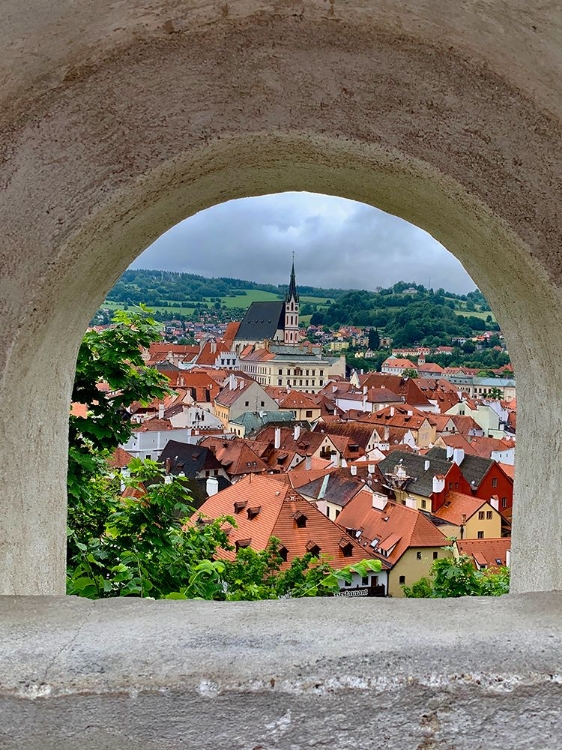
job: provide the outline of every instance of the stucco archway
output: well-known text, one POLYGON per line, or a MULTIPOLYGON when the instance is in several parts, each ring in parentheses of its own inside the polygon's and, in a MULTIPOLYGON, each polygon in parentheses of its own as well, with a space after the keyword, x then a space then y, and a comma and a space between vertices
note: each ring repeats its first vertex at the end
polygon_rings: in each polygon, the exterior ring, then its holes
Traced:
POLYGON ((562 415, 556 399, 562 385, 562 368, 558 362, 562 325, 559 205, 561 153, 559 50, 560 19, 530 15, 522 1, 481 15, 470 3, 443 17, 428 3, 359 3, 285 2, 270 7, 256 1, 205 5, 136 0, 124 9, 96 0, 72 15, 61 1, 18 15, 15 2, 0 63, 6 68, 2 97, 2 202, 0 210, 4 236, 1 260, 0 425, 3 524, 0 529, 0 590, 4 593, 62 593, 64 589, 64 501, 67 411, 77 346, 90 316, 120 272, 159 234, 192 212, 230 198, 298 188, 357 199, 397 214, 431 232, 460 259, 488 297, 508 339, 517 372, 520 400, 518 461, 512 578, 516 591, 562 588, 562 570, 558 560, 562 515, 554 502, 562 476, 558 461, 562 415))

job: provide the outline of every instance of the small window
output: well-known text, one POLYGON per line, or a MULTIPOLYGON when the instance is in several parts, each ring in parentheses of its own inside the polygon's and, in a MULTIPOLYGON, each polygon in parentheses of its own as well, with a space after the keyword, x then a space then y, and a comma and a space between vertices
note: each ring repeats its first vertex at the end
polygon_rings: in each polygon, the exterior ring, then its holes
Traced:
POLYGON ((453 488, 453 484, 451 481, 449 484, 449 490, 452 490, 453 488))
POLYGON ((422 559, 422 552, 420 551, 419 550, 416 554, 417 561, 422 559))
POLYGON ((438 558, 438 551, 433 551, 433 560, 439 559, 438 558))
POLYGON ((335 514, 335 518, 337 519, 341 512, 339 509, 336 509, 335 514))
POLYGON ((478 531, 477 534, 477 538, 479 539, 483 539, 484 537, 484 531, 478 531))
POLYGON ((487 520, 491 520, 493 516, 493 512, 491 511, 487 511, 486 514, 486 518, 487 520))
POLYGON ((311 541, 309 541, 309 542, 306 546, 307 551, 313 555, 315 557, 317 557, 320 553, 321 549, 318 545, 311 541))
POLYGON ((245 401, 245 406, 248 407, 249 405, 249 401, 245 401))
POLYGON ((259 402, 261 403, 261 407, 264 407, 265 406, 265 402, 263 401, 259 402))
POLYGON ((298 511, 294 514, 294 516, 293 517, 295 521, 298 528, 305 528, 307 523, 307 518, 302 512, 298 511))
POLYGON ((286 562, 288 558, 288 551, 285 547, 281 547, 279 551, 279 555, 284 562, 286 562))
POLYGON ((421 500, 421 508, 425 510, 427 505, 426 500, 421 500))
POLYGON ((306 412, 306 416, 307 418, 311 418, 313 414, 312 410, 307 410, 306 412))
POLYGON ((498 479, 496 478, 492 478, 492 487, 496 488, 498 485, 498 479))
POLYGON ((502 507, 504 510, 507 506, 507 497, 503 497, 501 503, 502 503, 502 507))
POLYGON ((399 579, 399 583, 400 585, 404 585, 406 581, 405 576, 400 576, 399 579))
POLYGON ((485 517, 485 512, 483 511, 479 511, 478 515, 478 519, 481 520, 483 520, 485 517))
POLYGON ((369 576, 363 576, 361 582, 362 585, 364 586, 368 586, 369 584, 369 576))
POLYGON ((352 557, 353 555, 353 546, 350 542, 342 547, 342 552, 344 557, 352 557))

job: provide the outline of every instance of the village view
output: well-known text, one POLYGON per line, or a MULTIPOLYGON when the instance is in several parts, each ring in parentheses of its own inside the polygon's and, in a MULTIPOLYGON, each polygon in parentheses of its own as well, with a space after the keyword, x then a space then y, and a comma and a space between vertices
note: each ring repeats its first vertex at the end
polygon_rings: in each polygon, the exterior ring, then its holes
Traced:
POLYGON ((476 289, 465 296, 404 281, 371 292, 299 286, 295 258, 287 260, 287 284, 276 286, 229 278, 207 278, 190 274, 130 269, 123 274, 94 318, 80 350, 70 418, 68 593, 89 597, 136 596, 230 600, 329 595, 346 596, 434 597, 502 594, 508 592, 516 432, 516 385, 503 335, 484 296, 476 289))

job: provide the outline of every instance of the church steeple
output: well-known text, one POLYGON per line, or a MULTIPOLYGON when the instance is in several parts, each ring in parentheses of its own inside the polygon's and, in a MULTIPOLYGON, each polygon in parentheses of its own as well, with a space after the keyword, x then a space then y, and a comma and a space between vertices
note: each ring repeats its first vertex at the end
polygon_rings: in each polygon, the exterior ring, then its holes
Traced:
POLYGON ((298 345, 300 339, 299 322, 299 296, 297 291, 294 264, 294 252, 289 286, 286 297, 285 304, 285 317, 284 340, 285 345, 298 345))
POLYGON ((293 299, 297 303, 299 302, 299 298, 296 286, 295 270, 294 263, 294 250, 293 252, 293 257, 291 273, 290 278, 290 282, 286 298, 287 303, 288 302, 293 299))

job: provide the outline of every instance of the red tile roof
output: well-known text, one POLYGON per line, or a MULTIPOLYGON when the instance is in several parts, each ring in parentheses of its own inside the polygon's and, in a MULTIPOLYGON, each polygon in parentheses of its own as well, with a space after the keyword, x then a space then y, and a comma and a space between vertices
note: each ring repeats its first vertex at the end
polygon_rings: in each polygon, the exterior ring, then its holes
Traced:
POLYGON ((453 491, 450 491, 446 494, 444 503, 433 515, 454 525, 459 526, 467 521, 478 511, 484 506, 488 504, 486 500, 462 493, 453 491))
POLYGON ((475 567, 481 567, 484 565, 488 568, 495 568, 506 565, 507 559, 507 551, 511 549, 511 537, 503 537, 492 539, 471 539, 457 540, 456 545, 460 553, 471 557, 475 564, 475 567))
MULTIPOLYGON (((209 498, 192 517, 192 523, 200 517, 215 518, 225 515, 234 516, 237 526, 229 531, 229 542, 234 545, 239 540, 250 540, 249 545, 256 550, 264 550, 272 536, 278 538, 287 551, 287 560, 282 567, 288 567, 295 557, 301 557, 316 544, 320 549, 320 554, 330 556, 328 562, 337 568, 362 559, 372 559, 376 557, 369 549, 365 549, 325 516, 313 505, 300 496, 290 485, 268 476, 245 477, 228 488, 209 498), (343 551, 344 545, 352 545, 352 557, 345 557, 343 551), (305 525, 301 527, 297 525, 296 516, 306 516, 305 525), (257 514, 248 514, 248 508, 260 509, 257 514)), ((236 552, 220 550, 220 556, 230 559, 234 558, 236 552)))
POLYGON ((344 529, 349 528, 361 531, 361 540, 366 539, 369 544, 377 538, 384 549, 389 547, 391 542, 397 544, 387 557, 391 563, 396 563, 409 547, 443 547, 449 543, 446 538, 423 513, 388 500, 383 511, 373 507, 371 493, 362 490, 343 508, 336 522, 344 529))

